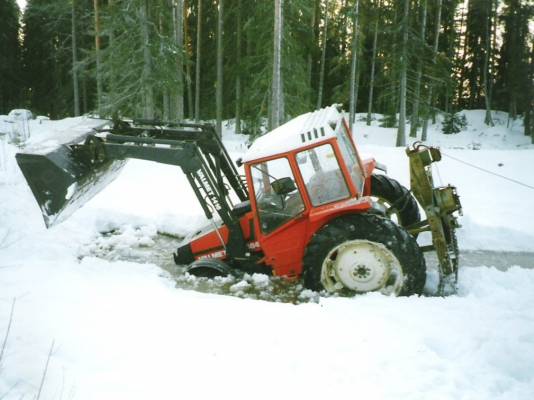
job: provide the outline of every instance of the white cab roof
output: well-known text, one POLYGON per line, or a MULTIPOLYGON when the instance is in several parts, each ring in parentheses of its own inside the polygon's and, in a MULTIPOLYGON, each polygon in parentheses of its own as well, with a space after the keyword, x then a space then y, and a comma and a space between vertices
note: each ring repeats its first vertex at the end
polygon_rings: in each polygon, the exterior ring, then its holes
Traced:
POLYGON ((335 136, 335 130, 342 117, 337 105, 333 105, 319 110, 301 115, 291 120, 277 128, 256 139, 252 145, 245 154, 243 158, 243 162, 247 162, 278 154, 283 153, 327 139, 335 136))

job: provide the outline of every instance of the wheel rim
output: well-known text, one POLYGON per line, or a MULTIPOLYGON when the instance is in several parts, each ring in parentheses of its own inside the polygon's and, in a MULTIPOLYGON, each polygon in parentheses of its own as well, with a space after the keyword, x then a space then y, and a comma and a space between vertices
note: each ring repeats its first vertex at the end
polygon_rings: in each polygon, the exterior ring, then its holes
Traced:
POLYGON ((402 288, 404 279, 401 265, 396 256, 383 244, 366 240, 351 240, 343 243, 333 248, 328 254, 323 263, 321 273, 321 283, 328 292, 338 292, 347 289, 353 292, 362 293, 373 291, 380 291, 381 293, 399 295, 402 288))

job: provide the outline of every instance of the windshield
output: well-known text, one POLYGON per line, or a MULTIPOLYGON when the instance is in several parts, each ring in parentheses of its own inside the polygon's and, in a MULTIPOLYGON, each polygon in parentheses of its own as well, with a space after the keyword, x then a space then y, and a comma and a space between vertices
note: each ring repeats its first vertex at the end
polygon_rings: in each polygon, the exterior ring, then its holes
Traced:
POLYGON ((296 186, 294 176, 290 167, 289 161, 285 158, 281 158, 262 163, 254 164, 251 169, 258 213, 262 232, 268 233, 288 222, 304 211, 304 204, 301 196, 296 186))
POLYGON ((299 166, 303 180, 304 180, 310 200, 314 207, 347 198, 350 194, 333 149, 331 144, 326 144, 298 153, 297 156, 297 162, 299 166))

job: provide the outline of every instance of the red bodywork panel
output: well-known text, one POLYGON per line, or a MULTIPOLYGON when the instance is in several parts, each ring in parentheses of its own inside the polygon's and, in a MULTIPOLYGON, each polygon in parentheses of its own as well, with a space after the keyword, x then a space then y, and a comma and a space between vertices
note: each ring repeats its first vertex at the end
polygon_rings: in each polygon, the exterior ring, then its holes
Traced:
MULTIPOLYGON (((371 176, 376 164, 374 159, 361 160, 351 136, 351 141, 357 154, 358 162, 365 179, 363 193, 359 193, 350 178, 350 174, 344 162, 340 162, 341 171, 344 175, 350 191, 350 197, 345 199, 316 207, 313 207, 307 192, 295 158, 297 153, 309 148, 328 143, 332 145, 339 161, 342 160, 341 153, 335 138, 328 139, 321 143, 303 147, 284 154, 279 154, 254 161, 253 164, 268 161, 282 157, 286 157, 289 161, 297 184, 300 189, 305 208, 301 214, 268 234, 262 233, 257 215, 257 206, 255 196, 250 196, 252 210, 240 218, 242 232, 251 252, 262 252, 264 256, 260 262, 271 267, 274 275, 296 278, 302 274, 303 266, 302 261, 307 244, 315 233, 323 226, 336 217, 346 214, 366 212, 371 208, 370 193, 371 176)), ((214 230, 191 240, 191 248, 195 259, 210 257, 222 259, 226 258, 226 253, 221 242, 221 237, 226 244, 228 237, 228 229, 222 225, 219 229, 219 234, 214 230)), ((254 194, 250 163, 245 166, 248 185, 250 192, 254 194)))

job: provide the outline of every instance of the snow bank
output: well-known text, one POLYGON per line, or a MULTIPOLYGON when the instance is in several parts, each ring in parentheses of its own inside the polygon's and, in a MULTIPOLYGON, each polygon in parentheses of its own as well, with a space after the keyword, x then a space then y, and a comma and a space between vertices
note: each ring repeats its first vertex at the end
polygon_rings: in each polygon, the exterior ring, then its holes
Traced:
POLYGON ((0 374, 0 394, 9 392, 8 399, 33 396, 37 389, 52 341, 54 346, 41 399, 57 399, 62 395, 79 399, 214 398, 250 399, 343 397, 352 392, 365 399, 530 399, 534 389, 534 373, 530 367, 534 354, 534 322, 531 317, 534 300, 534 271, 516 268, 503 272, 485 267, 462 269, 459 295, 446 298, 392 298, 374 294, 347 299, 331 298, 297 306, 211 295, 176 289, 156 266, 87 258, 78 263, 67 258, 45 261, 36 256, 19 266, 0 269, 0 277, 3 287, 0 303, 0 331, 5 331, 11 298, 17 298, 11 334, 0 374))

